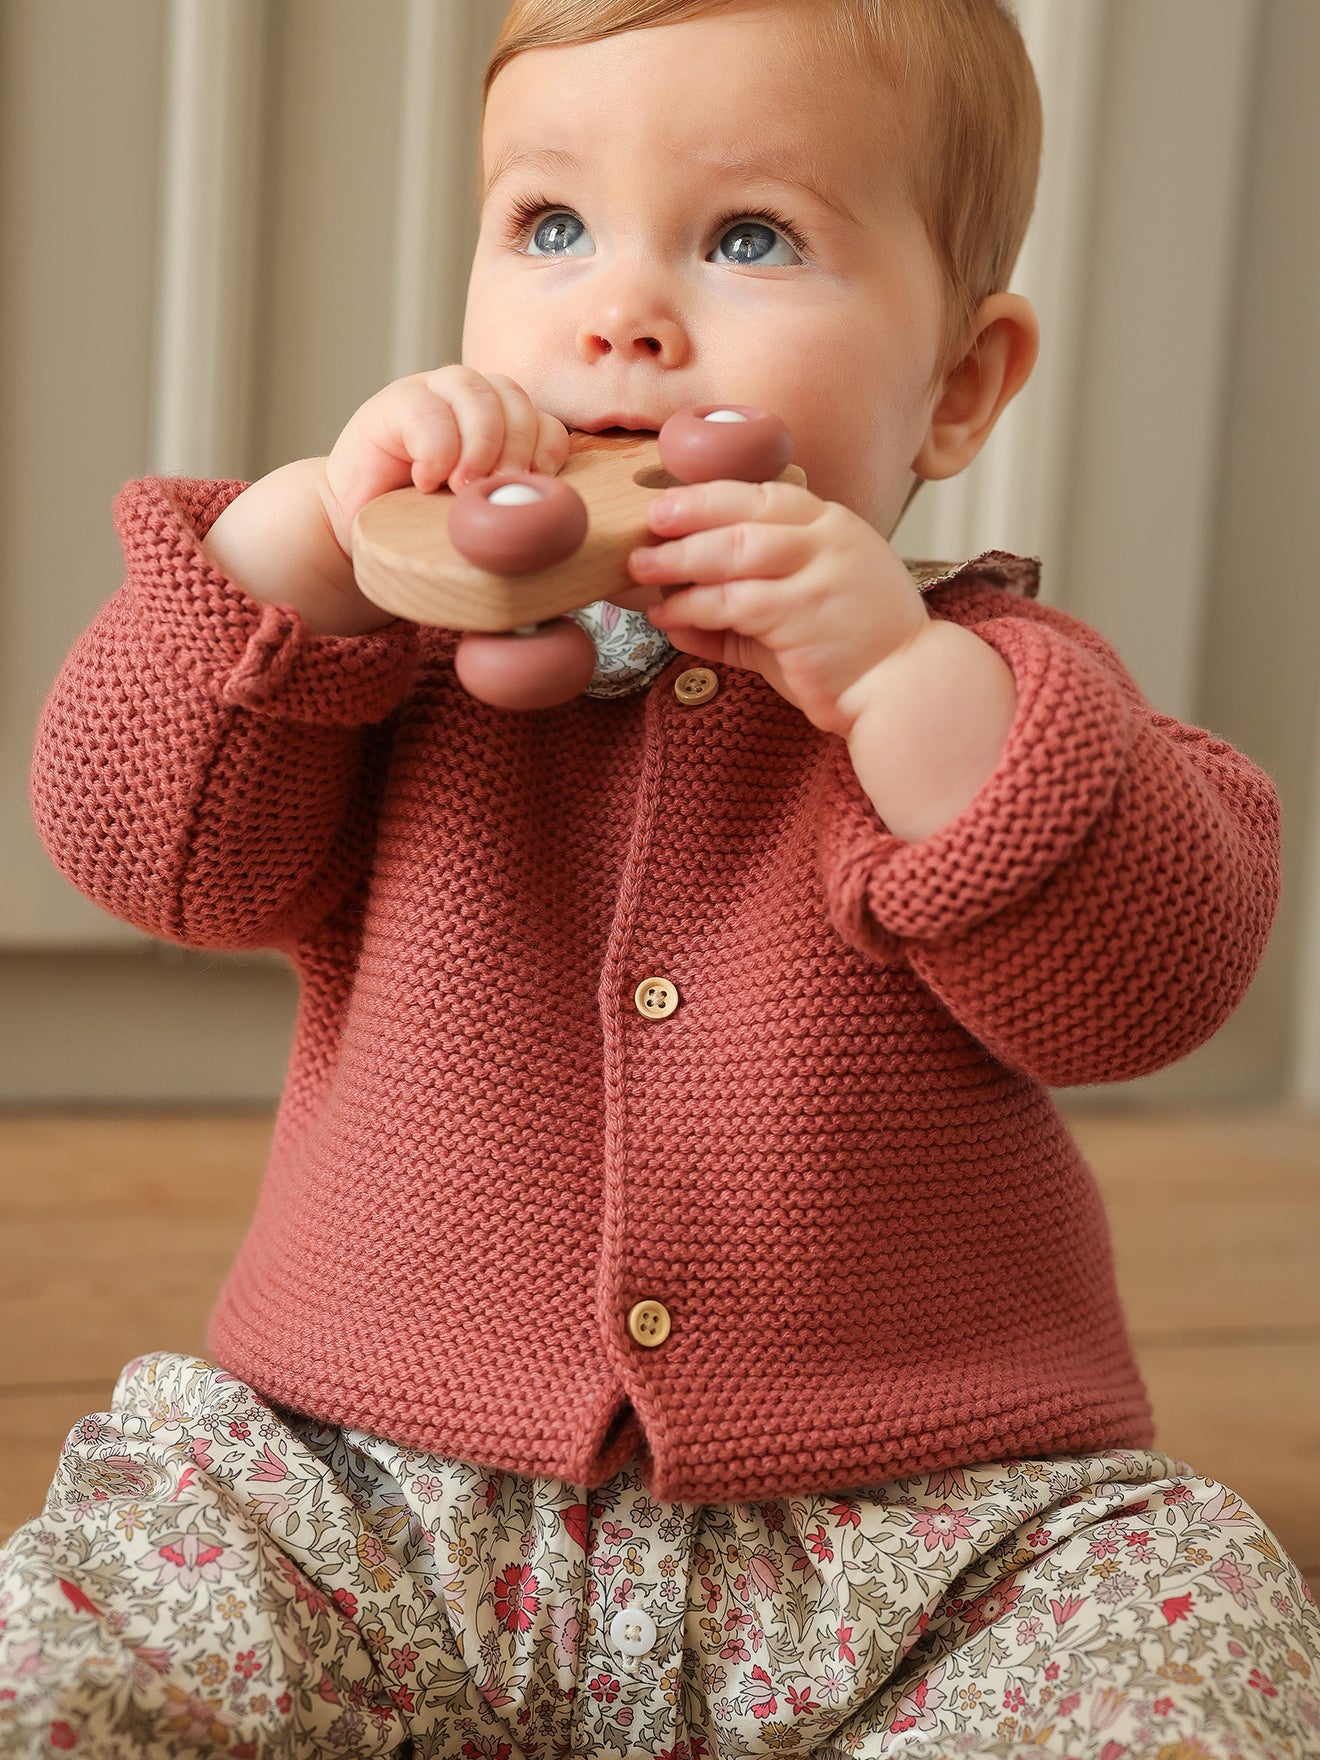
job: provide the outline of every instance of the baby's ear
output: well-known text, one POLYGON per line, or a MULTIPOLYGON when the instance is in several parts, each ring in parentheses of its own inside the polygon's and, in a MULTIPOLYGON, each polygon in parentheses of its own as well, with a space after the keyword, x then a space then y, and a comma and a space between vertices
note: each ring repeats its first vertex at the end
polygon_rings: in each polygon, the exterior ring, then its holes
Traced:
POLYGON ((1036 360, 1040 332, 1032 306, 1019 295, 1003 293, 989 296, 976 311, 973 342, 963 357, 947 372, 926 435, 911 468, 920 479, 936 480, 954 476, 969 465, 987 440, 1002 410, 1027 380, 1036 360))

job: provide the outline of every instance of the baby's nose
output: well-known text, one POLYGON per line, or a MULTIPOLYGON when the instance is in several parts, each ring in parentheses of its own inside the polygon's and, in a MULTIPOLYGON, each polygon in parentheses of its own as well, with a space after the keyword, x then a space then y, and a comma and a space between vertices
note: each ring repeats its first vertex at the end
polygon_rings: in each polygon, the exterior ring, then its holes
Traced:
POLYGON ((579 334, 579 352, 589 363, 611 353, 630 359, 650 358, 665 366, 674 367, 684 365, 690 352, 690 343, 684 328, 675 318, 654 309, 617 307, 585 315, 579 334))

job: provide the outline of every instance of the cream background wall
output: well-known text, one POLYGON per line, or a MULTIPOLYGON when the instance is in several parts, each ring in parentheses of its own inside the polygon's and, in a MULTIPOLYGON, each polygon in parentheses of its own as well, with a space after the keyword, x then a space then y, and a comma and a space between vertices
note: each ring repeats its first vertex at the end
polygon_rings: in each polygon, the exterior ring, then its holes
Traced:
MULTIPOLYGON (((395 374, 455 355, 470 237, 476 78, 503 9, 493 0, 115 0, 5 0, 0 10, 0 495, 0 861, 0 1101, 261 1099, 277 1091, 292 1017, 292 986, 275 962, 200 957, 148 944, 79 898, 50 868, 27 823, 25 765, 39 700, 69 643, 120 578, 107 507, 120 481, 149 469, 247 476, 328 445, 354 404, 395 374)), ((1320 129, 1311 95, 1320 65, 1320 10, 1309 0, 1023 0, 1019 9, 1046 96, 1047 155, 1038 216, 1017 281, 1041 308, 1046 344, 1038 376, 969 477, 922 492, 899 537, 908 554, 959 554, 993 543, 1043 554, 1050 598, 1113 639, 1157 707, 1222 732, 1276 776, 1287 813, 1287 899, 1265 967, 1241 1011, 1213 1043, 1173 1070, 1102 1096, 1119 1105, 1159 1099, 1320 1102, 1320 611, 1316 589, 1319 368, 1312 290, 1320 283, 1320 129)))

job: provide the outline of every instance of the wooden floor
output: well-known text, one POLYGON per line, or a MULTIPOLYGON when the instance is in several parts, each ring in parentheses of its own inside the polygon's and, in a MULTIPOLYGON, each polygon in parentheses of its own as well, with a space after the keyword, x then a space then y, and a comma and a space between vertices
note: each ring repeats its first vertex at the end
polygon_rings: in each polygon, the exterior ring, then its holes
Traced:
MULTIPOLYGON (((1259 1510, 1320 1591, 1320 1122, 1290 1114, 1072 1116, 1073 1127, 1095 1170, 1111 1215, 1122 1292, 1159 1425, 1158 1444, 1232 1487, 1259 1510)), ((104 1406, 119 1366, 145 1349, 203 1350, 204 1318, 251 1209, 270 1128, 268 1115, 0 1116, 0 1230, 6 1279, 0 1294, 0 1537, 38 1511, 63 1436, 82 1413, 104 1406)))

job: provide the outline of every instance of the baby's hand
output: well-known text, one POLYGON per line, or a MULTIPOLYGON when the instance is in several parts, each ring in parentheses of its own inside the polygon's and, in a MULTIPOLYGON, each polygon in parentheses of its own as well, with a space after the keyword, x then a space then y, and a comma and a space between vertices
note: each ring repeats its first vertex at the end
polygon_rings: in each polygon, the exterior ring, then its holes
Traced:
POLYGON ((648 524, 662 541, 631 552, 628 571, 639 584, 662 586, 668 596, 647 614, 681 649, 702 658, 755 670, 820 729, 847 738, 875 680, 874 669, 916 640, 931 621, 913 579, 887 541, 859 515, 789 483, 753 484, 723 480, 668 490, 648 506, 648 524))
POLYGON ((282 466, 248 487, 225 508, 208 533, 202 546, 213 562, 256 600, 294 607, 315 630, 334 635, 362 635, 394 620, 359 590, 352 568, 352 523, 361 506, 381 494, 410 484, 432 491, 448 480, 455 486, 503 466, 557 473, 567 459, 567 432, 556 419, 535 409, 526 393, 511 380, 455 365, 396 381, 363 404, 346 425, 328 458, 305 458, 282 466))
POLYGON ((568 457, 568 432, 558 420, 536 408, 523 388, 501 374, 486 376, 459 364, 396 380, 365 402, 348 421, 325 462, 325 508, 334 534, 346 556, 351 555, 351 524, 363 505, 388 491, 411 484, 428 493, 447 483, 453 490, 502 468, 557 474, 568 457))

